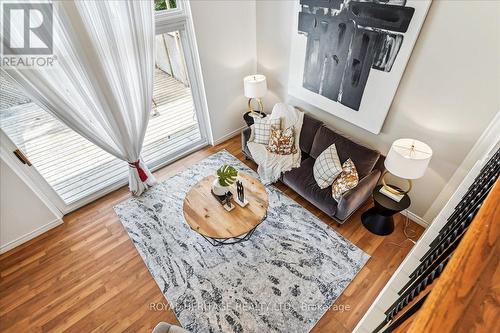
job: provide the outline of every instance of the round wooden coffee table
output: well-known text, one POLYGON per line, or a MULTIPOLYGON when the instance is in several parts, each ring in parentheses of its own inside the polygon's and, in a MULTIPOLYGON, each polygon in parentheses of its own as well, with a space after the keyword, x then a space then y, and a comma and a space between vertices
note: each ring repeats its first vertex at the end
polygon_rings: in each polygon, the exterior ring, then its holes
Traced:
MULTIPOLYGON (((191 228, 202 236, 214 246, 233 244, 241 242, 249 239, 259 224, 267 218, 268 200, 268 195, 263 184, 257 179, 246 174, 239 172, 237 179, 243 183, 245 194, 245 198, 249 203, 243 208, 233 201, 234 209, 228 212, 211 193, 211 186, 216 176, 215 175, 207 176, 197 183, 187 192, 183 205, 183 211, 186 222, 191 228)), ((228 188, 233 194, 234 199, 237 196, 235 183, 228 188)))

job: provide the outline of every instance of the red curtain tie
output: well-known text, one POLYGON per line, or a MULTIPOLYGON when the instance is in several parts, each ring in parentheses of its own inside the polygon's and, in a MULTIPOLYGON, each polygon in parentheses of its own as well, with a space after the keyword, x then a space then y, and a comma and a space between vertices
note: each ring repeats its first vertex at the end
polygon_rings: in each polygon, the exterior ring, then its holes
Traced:
POLYGON ((148 179, 148 177, 144 170, 140 166, 140 161, 138 160, 135 162, 129 162, 129 166, 133 168, 136 168, 140 179, 143 183, 144 182, 148 179))

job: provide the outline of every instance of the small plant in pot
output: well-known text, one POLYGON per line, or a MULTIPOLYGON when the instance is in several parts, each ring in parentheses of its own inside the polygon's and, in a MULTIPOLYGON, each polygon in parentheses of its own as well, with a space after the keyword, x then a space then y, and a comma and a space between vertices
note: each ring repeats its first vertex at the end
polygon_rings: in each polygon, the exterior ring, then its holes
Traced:
POLYGON ((212 185, 212 190, 215 195, 222 196, 226 194, 229 190, 228 187, 232 185, 235 181, 238 174, 237 170, 233 167, 229 165, 223 165, 216 172, 217 176, 212 185))

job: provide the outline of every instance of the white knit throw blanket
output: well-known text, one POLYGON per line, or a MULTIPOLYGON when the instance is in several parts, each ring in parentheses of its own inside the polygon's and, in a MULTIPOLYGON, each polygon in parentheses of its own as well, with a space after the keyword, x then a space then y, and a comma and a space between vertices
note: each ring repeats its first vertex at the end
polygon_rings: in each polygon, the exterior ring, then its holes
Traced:
POLYGON ((248 145, 252 157, 258 165, 257 171, 263 184, 267 185, 276 182, 279 178, 282 172, 285 172, 300 166, 301 158, 301 153, 299 143, 300 134, 303 122, 304 113, 289 105, 282 103, 277 103, 273 108, 272 112, 268 119, 276 119, 281 118, 281 128, 284 129, 294 125, 294 134, 296 153, 288 155, 280 155, 269 152, 264 144, 259 144, 254 142, 253 125, 252 126, 252 133, 248 145))

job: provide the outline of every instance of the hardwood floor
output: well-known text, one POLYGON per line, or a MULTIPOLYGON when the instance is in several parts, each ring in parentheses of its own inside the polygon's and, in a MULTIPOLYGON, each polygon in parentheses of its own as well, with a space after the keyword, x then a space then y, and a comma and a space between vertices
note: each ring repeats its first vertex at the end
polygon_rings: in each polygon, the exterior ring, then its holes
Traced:
MULTIPOLYGON (((163 296, 114 212, 113 206, 129 197, 128 189, 124 187, 64 217, 65 223, 30 241, 0 256, 0 332, 149 332, 159 321, 178 322, 170 309, 150 309, 151 304, 168 304, 163 296)), ((371 259, 335 303, 338 309, 342 304, 345 311, 336 311, 333 306, 317 324, 311 332, 350 332, 411 248, 411 242, 404 242, 402 249, 390 243, 405 240, 402 230, 403 216, 396 215, 396 231, 389 236, 381 237, 369 233, 360 222, 360 214, 373 204, 368 203, 352 216, 348 222, 340 226, 280 182, 277 187, 370 255, 371 259)), ((219 150, 225 149, 255 169, 256 164, 244 160, 238 136, 214 147, 208 147, 155 172, 156 177, 161 181, 219 150)), ((410 227, 420 235, 424 229, 412 221, 410 227)))

